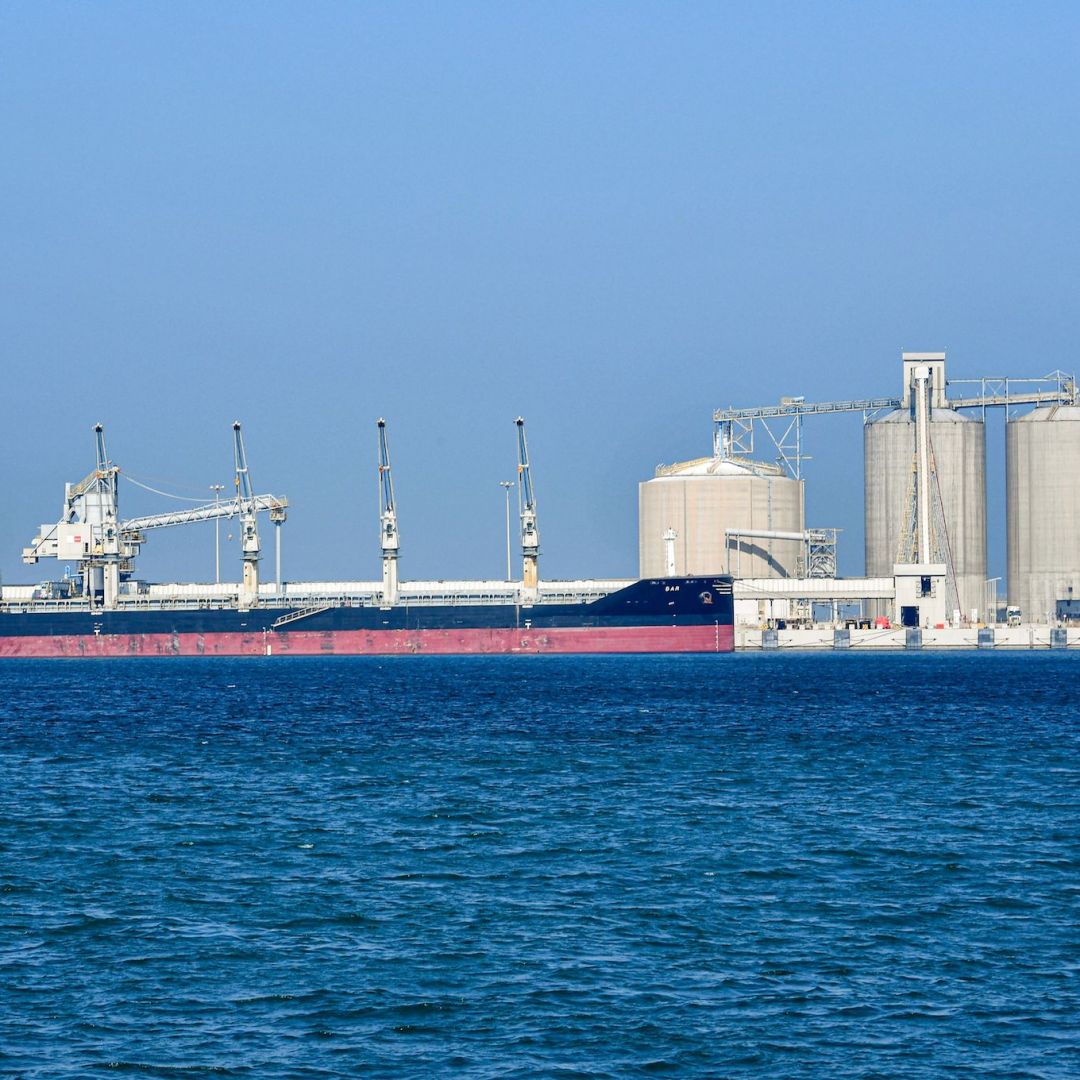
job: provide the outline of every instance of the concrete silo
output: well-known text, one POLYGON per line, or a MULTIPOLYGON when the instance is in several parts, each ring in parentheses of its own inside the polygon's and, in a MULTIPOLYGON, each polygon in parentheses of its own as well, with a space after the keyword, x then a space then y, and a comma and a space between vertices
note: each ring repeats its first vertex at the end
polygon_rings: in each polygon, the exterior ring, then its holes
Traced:
MULTIPOLYGON (((985 427, 982 421, 969 418, 945 406, 943 364, 940 377, 935 381, 933 403, 928 424, 932 465, 931 489, 933 541, 937 558, 948 565, 957 591, 953 594, 949 585, 944 607, 951 614, 957 607, 965 620, 983 611, 986 574, 986 488, 985 427)), ((873 577, 893 575, 894 564, 912 562, 908 544, 914 503, 916 426, 910 409, 905 406, 864 425, 866 575, 873 577)))
POLYGON ((1054 406, 1035 410, 1008 423, 1006 452, 1008 603, 1020 608, 1024 622, 1054 621, 1058 602, 1080 601, 1080 413, 1080 406, 1054 406))
POLYGON ((742 577, 790 577, 805 574, 804 560, 805 544, 795 539, 729 536, 727 530, 740 529, 801 533, 804 529, 804 483, 788 476, 780 467, 742 459, 707 458, 659 468, 654 478, 639 485, 639 538, 640 576, 645 577, 729 573, 742 577))

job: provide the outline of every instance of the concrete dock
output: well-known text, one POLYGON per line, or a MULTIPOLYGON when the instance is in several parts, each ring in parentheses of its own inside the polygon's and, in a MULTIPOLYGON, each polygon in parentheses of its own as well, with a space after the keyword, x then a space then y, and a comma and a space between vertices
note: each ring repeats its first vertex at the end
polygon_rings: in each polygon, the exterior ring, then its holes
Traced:
POLYGON ((838 628, 831 625, 794 629, 762 629, 743 625, 735 627, 735 647, 737 651, 802 650, 951 649, 1080 649, 1080 630, 1037 625, 1010 627, 851 629, 838 628))

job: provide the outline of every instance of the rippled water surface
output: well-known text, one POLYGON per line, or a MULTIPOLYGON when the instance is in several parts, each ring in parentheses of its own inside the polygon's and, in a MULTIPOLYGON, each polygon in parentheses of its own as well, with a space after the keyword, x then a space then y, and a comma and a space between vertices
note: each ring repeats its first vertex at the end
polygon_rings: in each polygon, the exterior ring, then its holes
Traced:
POLYGON ((0 1073, 31 1078, 119 1072, 159 1076, 633 1076, 1080 1076, 1080 726, 1076 654, 968 654, 687 657, 56 661, 4 661, 0 678, 0 1073))

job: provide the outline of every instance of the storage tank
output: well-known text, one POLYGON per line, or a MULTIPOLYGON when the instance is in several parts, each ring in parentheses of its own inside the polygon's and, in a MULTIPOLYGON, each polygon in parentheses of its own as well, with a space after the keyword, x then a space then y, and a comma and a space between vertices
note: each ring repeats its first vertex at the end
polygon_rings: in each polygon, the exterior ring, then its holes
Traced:
POLYGON ((1080 600, 1080 417, 1080 406, 1054 406, 1038 409, 1007 424, 1006 456, 1008 603, 1019 607, 1025 622, 1053 622, 1058 601, 1080 600))
MULTIPOLYGON (((931 411, 930 439, 946 532, 962 617, 970 618, 974 609, 982 614, 986 576, 986 500, 985 427, 983 422, 940 406, 931 411)), ((910 554, 901 554, 901 533, 910 517, 913 491, 913 463, 915 451, 915 423, 908 409, 898 409, 864 426, 864 465, 866 574, 870 577, 892 576, 895 563, 909 560, 910 554)), ((951 592, 946 601, 950 611, 958 602, 951 592)), ((891 614, 884 603, 874 614, 891 614)))
POLYGON ((796 532, 804 531, 804 482, 789 477, 781 467, 742 459, 705 458, 670 466, 661 466, 654 478, 639 485, 639 548, 641 577, 729 573, 744 577, 787 577, 804 575, 804 546, 799 540, 727 537, 727 528, 796 532), (673 546, 674 567, 669 566, 669 554, 673 546))

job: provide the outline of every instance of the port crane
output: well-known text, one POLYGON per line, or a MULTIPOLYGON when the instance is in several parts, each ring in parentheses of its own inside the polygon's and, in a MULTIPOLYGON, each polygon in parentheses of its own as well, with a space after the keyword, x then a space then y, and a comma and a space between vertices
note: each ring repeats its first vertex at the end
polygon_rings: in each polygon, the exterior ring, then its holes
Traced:
POLYGON ((518 484, 523 564, 522 597, 528 601, 535 600, 538 594, 538 584, 539 538, 536 505, 526 436, 524 419, 519 416, 515 421, 518 438, 518 484))
POLYGON ((252 486, 240 421, 235 421, 233 425, 234 441, 235 486, 236 500, 240 507, 239 515, 243 572, 240 594, 240 608, 250 608, 258 603, 259 575, 258 563, 261 557, 261 543, 258 532, 254 490, 252 486))
POLYGON ((95 424, 96 468, 77 484, 65 484, 64 506, 59 522, 42 525, 28 548, 23 549, 22 562, 33 565, 46 557, 78 565, 84 595, 91 600, 99 598, 106 610, 117 607, 122 577, 129 577, 148 530, 204 521, 240 517, 245 580, 241 593, 241 605, 257 600, 259 544, 255 515, 266 511, 277 528, 287 519, 288 499, 272 495, 255 495, 252 490, 239 422, 234 425, 234 462, 236 469, 236 497, 181 510, 120 520, 119 516, 118 479, 121 470, 108 459, 103 424, 95 424))
POLYGON ((383 581, 382 588, 382 605, 388 607, 396 603, 398 598, 398 572, 399 536, 390 457, 387 440, 386 421, 380 417, 377 421, 378 437, 378 468, 380 511, 380 532, 383 581))

